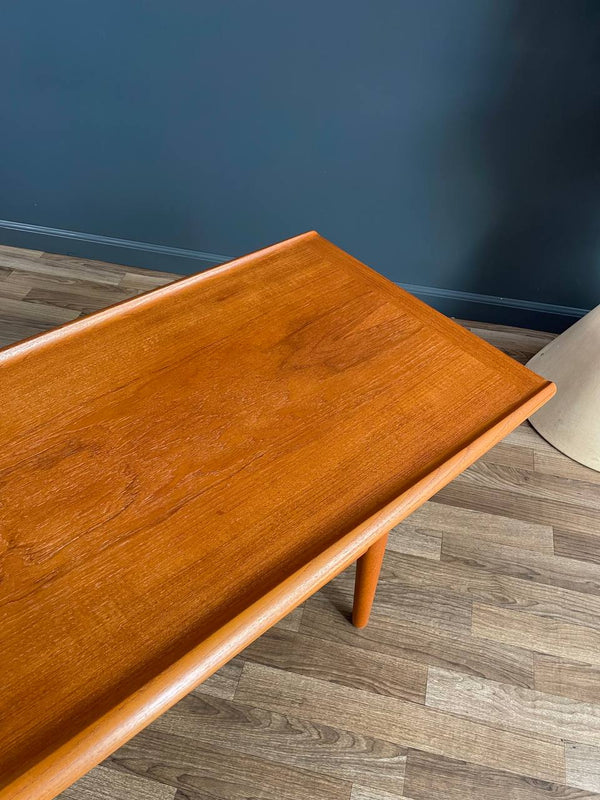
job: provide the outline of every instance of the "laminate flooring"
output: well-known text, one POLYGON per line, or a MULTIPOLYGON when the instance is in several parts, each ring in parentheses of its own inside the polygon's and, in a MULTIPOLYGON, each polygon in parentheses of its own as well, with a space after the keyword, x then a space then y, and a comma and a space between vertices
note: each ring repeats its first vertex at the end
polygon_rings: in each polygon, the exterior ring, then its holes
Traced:
MULTIPOLYGON (((354 569, 348 569, 147 728, 61 795, 62 800, 311 800, 574 800, 600 797, 600 474, 577 464, 554 449, 526 422, 391 533, 371 622, 363 631, 349 625, 354 569)), ((29 250, 0 246, 0 345, 8 344, 173 280, 175 275, 29 250)), ((468 321, 461 324, 523 362, 552 339, 552 334, 468 321)))

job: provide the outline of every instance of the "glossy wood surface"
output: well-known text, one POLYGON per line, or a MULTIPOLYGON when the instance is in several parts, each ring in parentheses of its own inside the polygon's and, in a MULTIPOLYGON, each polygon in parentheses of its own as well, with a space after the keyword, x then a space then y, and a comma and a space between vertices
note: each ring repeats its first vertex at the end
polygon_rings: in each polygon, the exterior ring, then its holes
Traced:
POLYGON ((111 752, 366 550, 370 545, 510 431, 553 393, 553 386, 411 297, 312 232, 135 299, 0 352, 0 377, 3 387, 0 624, 0 722, 2 798, 49 798, 111 752))
POLYGON ((382 563, 385 553, 388 535, 386 534, 375 542, 357 561, 352 619, 353 624, 361 629, 367 625, 374 600, 382 563))

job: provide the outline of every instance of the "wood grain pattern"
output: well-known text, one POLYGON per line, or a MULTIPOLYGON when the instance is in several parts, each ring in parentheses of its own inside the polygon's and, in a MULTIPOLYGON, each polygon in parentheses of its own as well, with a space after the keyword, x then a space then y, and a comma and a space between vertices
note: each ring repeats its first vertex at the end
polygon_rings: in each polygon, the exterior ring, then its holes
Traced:
POLYGON ((272 710, 302 714, 306 718, 322 724, 335 724, 352 729, 369 736, 384 738, 407 747, 438 753, 496 768, 503 765, 506 770, 547 780, 560 781, 564 775, 564 756, 562 744, 528 735, 506 731, 420 705, 359 690, 338 687, 330 683, 292 674, 255 664, 245 664, 235 697, 240 702, 252 701, 272 710))
POLYGON ((600 565, 592 563, 581 563, 569 558, 497 545, 475 538, 467 538, 460 534, 447 533, 444 537, 441 560, 462 564, 476 565, 479 569, 497 575, 510 575, 530 582, 555 586, 581 593, 600 594, 600 565))
POLYGON ((351 800, 403 800, 404 796, 393 794, 383 791, 374 789, 356 784, 352 785, 351 800))
MULTIPOLYGON (((557 586, 538 583, 504 574, 493 574, 470 563, 454 562, 426 562, 420 559, 391 552, 386 557, 385 567, 387 579, 380 592, 380 603, 384 605, 397 597, 403 597, 405 587, 410 595, 415 592, 426 598, 428 592, 444 597, 452 598, 456 609, 462 608, 466 619, 464 602, 467 597, 478 604, 486 604, 506 608, 514 614, 522 612, 534 613, 546 617, 553 616, 556 620, 596 628, 600 633, 600 597, 592 594, 586 595, 557 586)), ((443 606, 438 613, 443 614, 443 606)), ((460 619, 461 628, 464 619, 460 619)))
POLYGON ((393 528, 388 537, 387 549, 406 554, 439 561, 440 559, 442 541, 441 533, 432 532, 424 528, 420 528, 406 521, 400 525, 393 528))
POLYGON ((596 745, 600 744, 600 705, 578 701, 563 697, 490 681, 436 668, 430 668, 427 686, 426 706, 430 707, 515 730, 547 736, 556 740, 567 739, 596 745))
POLYGON ((100 765, 96 770, 82 777, 78 782, 76 788, 70 788, 61 794, 62 800, 174 800, 176 789, 144 777, 140 777, 133 773, 122 772, 100 765))
POLYGON ((504 771, 476 766, 467 762, 455 760, 434 754, 410 750, 407 759, 405 791, 414 800, 501 800, 506 797, 512 800, 569 800, 599 799, 599 795, 564 785, 516 775, 504 771))
POLYGON ((299 631, 303 613, 303 606, 298 606, 277 622, 273 627, 291 631, 299 631))
POLYGON ((547 616, 515 611, 476 603, 473 608, 473 616, 472 631, 474 636, 510 644, 521 644, 526 641, 531 649, 544 653, 557 655, 567 659, 571 658, 586 663, 600 665, 600 631, 583 625, 565 622, 551 614, 547 616))
POLYGON ((245 660, 320 679, 330 680, 338 684, 417 702, 424 703, 427 675, 427 665, 340 643, 302 634, 296 636, 286 631, 272 629, 246 648, 240 656, 245 660))
POLYGON ((467 541, 472 537, 492 543, 553 554, 553 528, 549 525, 542 525, 502 516, 475 511, 468 508, 456 507, 429 501, 413 512, 408 520, 402 523, 399 528, 406 526, 417 526, 432 533, 450 533, 456 536, 462 535, 467 541))
POLYGON ((8 297, 0 295, 0 342, 12 341, 16 335, 20 339, 44 332, 49 328, 76 319, 80 312, 52 305, 40 305, 28 302, 24 299, 18 299, 24 295, 17 293, 17 299, 9 293, 8 297))
MULTIPOLYGON (((32 259, 38 258, 43 255, 43 251, 38 250, 21 248, 12 246, 0 245, 0 258, 6 258, 22 256, 32 259)), ((68 258, 67 256, 62 258, 68 258)))
POLYGON ((534 467, 535 471, 544 474, 592 483, 600 484, 600 473, 569 458, 565 458, 558 450, 552 449, 551 451, 543 450, 534 453, 534 467))
POLYGON ((515 468, 531 470, 534 468, 534 452, 530 449, 507 442, 501 442, 480 457, 482 462, 515 468))
POLYGON ((560 657, 536 653, 534 659, 534 666, 535 688, 543 693, 560 695, 577 700, 600 705, 600 666, 565 660, 560 657))
MULTIPOLYGON (((521 646, 509 646, 475 638, 468 633, 443 634, 438 630, 432 631, 424 619, 422 625, 412 620, 407 621, 395 612, 390 613, 377 607, 367 628, 358 635, 348 627, 341 613, 348 607, 348 600, 338 593, 336 580, 307 602, 300 630, 326 640, 332 639, 375 652, 421 663, 434 665, 533 688, 533 659, 531 651, 521 646)), ((384 575, 382 587, 387 579, 384 575)))
POLYGON ((508 434, 504 441, 517 446, 529 448, 536 454, 542 452, 555 452, 554 448, 538 434, 529 421, 527 421, 513 430, 510 434, 508 434))
POLYGON ((31 285, 27 295, 27 302, 44 306, 51 305, 73 310, 79 313, 90 313, 101 307, 120 302, 134 296, 137 292, 133 289, 126 290, 120 286, 100 286, 82 281, 67 281, 59 278, 35 276, 26 281, 22 279, 22 283, 31 285))
MULTIPOLYGON (((544 484, 558 480, 553 476, 547 476, 520 470, 504 471, 496 481, 499 468, 493 469, 494 465, 485 464, 474 473, 474 478, 463 481, 454 481, 436 494, 435 501, 448 505, 462 507, 536 523, 590 534, 598 531, 598 509, 594 507, 586 507, 586 503, 568 502, 567 497, 562 498, 560 487, 544 484), (541 491, 534 494, 522 489, 530 483, 539 485, 541 491), (513 490, 520 486, 518 491, 513 490)), ((591 498, 594 506, 598 504, 598 487, 582 486, 577 491, 579 499, 591 498)))
POLYGON ((261 757, 237 753, 227 748, 204 746, 178 735, 148 729, 122 747, 117 757, 110 760, 113 767, 145 778, 149 776, 192 797, 209 797, 218 800, 247 800, 248 796, 269 800, 321 800, 325 797, 335 800, 349 800, 351 784, 314 772, 273 762, 261 757))
MULTIPOLYGON (((386 555, 382 572, 385 579, 380 582, 377 595, 377 603, 373 610, 372 619, 381 617, 392 618, 429 628, 432 634, 458 635, 470 632, 471 622, 471 602, 467 596, 453 590, 449 583, 447 586, 440 585, 434 592, 426 584, 420 585, 418 575, 429 574, 427 563, 424 559, 399 554, 391 550, 386 555), (400 575, 401 565, 407 569, 407 575, 400 575), (423 572, 419 569, 418 564, 424 564, 423 572)), ((354 585, 353 570, 348 570, 336 580, 327 596, 335 594, 338 604, 343 608, 351 608, 354 585)))
MULTIPOLYGON (((202 686, 152 723, 151 728, 158 736, 164 732, 189 739, 191 747, 194 743, 207 747, 228 748, 233 746, 238 753, 269 759, 288 766, 307 770, 343 781, 358 782, 371 788, 401 794, 403 785, 407 749, 395 743, 334 724, 322 724, 302 717, 302 710, 279 712, 257 705, 254 699, 249 703, 216 699, 205 695, 202 686)), ((112 763, 121 755, 120 751, 107 762, 112 763)))
POLYGON ((214 673, 201 684, 203 693, 216 697, 227 699, 233 699, 241 674, 243 663, 238 656, 221 667, 218 671, 214 673))
POLYGON ((358 559, 356 563, 354 589, 352 620, 355 627, 364 628, 368 623, 375 596, 387 543, 388 535, 387 533, 368 548, 358 559))
POLYGON ((29 274, 35 278, 43 277, 62 278, 68 281, 75 280, 89 281, 93 271, 93 282, 98 285, 117 286, 123 278, 123 268, 113 264, 102 262, 90 262, 89 260, 62 256, 49 253, 37 253, 37 251, 24 251, 18 252, 18 248, 11 248, 11 252, 2 254, 1 258, 3 266, 24 274, 29 274), (33 252, 33 257, 29 254, 33 252))
POLYGON ((76 319, 78 312, 53 305, 45 304, 39 309, 36 304, 23 300, 17 300, 9 298, 0 298, 0 310, 3 320, 8 320, 12 319, 30 322, 33 325, 40 325, 40 329, 43 324, 58 325, 76 319))
POLYGON ((457 478, 459 483, 509 490, 516 496, 558 502, 566 506, 571 505, 600 511, 600 491, 595 483, 581 480, 575 481, 552 475, 541 475, 534 471, 486 463, 484 459, 479 461, 457 478))
POLYGON ((150 290, 167 284, 173 281, 174 277, 173 274, 156 272, 145 274, 126 272, 120 280, 118 285, 120 289, 128 291, 134 291, 137 293, 150 290))
POLYGON ((600 564, 600 526, 596 533, 587 533, 556 529, 554 532, 554 547, 555 553, 559 556, 564 556, 568 558, 591 562, 595 564, 600 564))
POLYGON ((567 782, 571 785, 592 792, 600 793, 600 748, 579 743, 566 742, 565 746, 567 782))
MULTIPOLYGON (((10 299, 15 299, 19 300, 25 298, 27 294, 31 291, 32 283, 30 276, 15 272, 7 269, 5 273, 0 268, 0 297, 10 299)), ((92 287, 93 283, 88 285, 92 287)))
MULTIPOLYGON (((0 707, 19 707, 20 715, 0 714, 2 798, 49 797, 126 740, 365 551, 370 545, 482 454, 553 394, 554 387, 382 278, 312 232, 89 316, 0 352, 3 399, 1 472, 3 479, 2 629, 0 707)), ((10 257, 23 270, 79 281, 89 265, 82 258, 65 265, 58 256, 10 257)), ((39 301, 0 299, 0 312, 37 321, 39 304, 56 324, 79 312, 46 304, 48 287, 39 301)), ((104 285, 117 287, 124 280, 121 268, 104 266, 104 285)))
MULTIPOLYGON (((137 775, 109 759, 67 791, 69 800, 103 799, 112 788, 118 798, 118 780, 127 780, 131 800, 150 800, 174 789, 158 780, 176 758, 168 745, 160 747, 163 728, 210 749, 224 762, 224 773, 231 751, 351 782, 355 796, 368 798, 409 797, 413 800, 493 800, 509 797, 520 800, 599 798, 600 750, 591 745, 566 742, 568 786, 413 750, 408 752, 402 746, 333 726, 326 726, 231 699, 245 659, 241 654, 192 692, 193 703, 186 698, 154 723, 160 751, 140 748, 137 762, 144 784, 128 782, 137 775), (404 762, 410 782, 403 788, 404 762)), ((444 592, 436 604, 413 597, 405 606, 415 612, 402 619, 402 601, 394 602, 393 592, 404 592, 392 568, 381 577, 389 603, 380 608, 376 604, 370 624, 363 632, 348 625, 352 575, 340 576, 307 603, 305 617, 300 607, 266 636, 290 637, 267 641, 256 658, 280 669, 314 671, 315 653, 327 653, 331 644, 340 643, 346 648, 340 671, 336 662, 312 675, 334 683, 350 669, 353 653, 361 688, 378 693, 411 690, 409 682, 403 687, 398 668, 377 669, 377 659, 391 657, 405 669, 432 666, 542 692, 552 704, 552 694, 597 704, 599 666, 576 661, 574 655, 552 656, 527 650, 529 615, 520 613, 514 624, 522 646, 507 645, 459 631, 439 632, 439 620, 444 620, 444 592), (293 642, 296 633, 304 643, 306 636, 318 641, 302 663, 302 648, 293 642), (435 613, 430 621, 417 618, 419 605, 422 614, 435 613)), ((426 559, 444 536, 467 543, 472 538, 552 555, 552 523, 559 565, 565 559, 598 563, 599 519, 593 512, 584 519, 578 506, 555 503, 560 515, 552 522, 553 509, 535 497, 514 499, 509 488, 500 492, 479 485, 467 488, 456 505, 430 501, 399 526, 399 550, 426 559), (430 508, 439 519, 418 520, 430 508), (537 525, 536 512, 545 524, 537 525)), ((117 286, 128 275, 126 291, 142 291, 175 277, 130 268, 78 260, 0 247, 0 298, 8 278, 19 287, 18 295, 25 300, 34 283, 54 277, 54 268, 64 271, 65 294, 55 293, 54 306, 72 302, 73 287, 80 283, 82 300, 88 285, 100 289, 86 307, 102 303, 102 287, 117 286), (28 262, 27 271, 4 265, 8 263, 28 262)), ((595 482, 588 471, 556 452, 526 423, 512 431, 499 448, 484 457, 487 464, 518 468, 526 486, 533 452, 535 471, 589 484, 595 482)), ((471 330, 512 353, 531 356, 539 336, 534 332, 491 328, 483 323, 468 323, 471 330)), ((548 583, 550 607, 536 606, 535 615, 561 620, 581 620, 571 594, 566 596, 571 609, 565 617, 565 596, 548 583)), ((246 779, 241 769, 232 785, 220 784, 221 797, 256 796, 257 785, 252 769, 246 779)), ((194 786, 176 789, 177 800, 212 796, 213 774, 194 772, 194 786)), ((27 321, 16 316, 3 320, 0 313, 0 328, 6 343, 17 340, 27 321)), ((30 309, 34 331, 52 327, 39 299, 39 317, 30 309)), ((493 587, 494 568, 473 563, 473 569, 493 587)), ((458 596, 470 600, 471 582, 460 583, 458 596)), ((448 592, 446 616, 451 614, 458 597, 448 592)), ((546 698, 533 713, 544 714, 546 698)), ((503 582, 497 596, 506 598, 503 582)), ((585 613, 586 595, 581 596, 581 608, 585 613)))

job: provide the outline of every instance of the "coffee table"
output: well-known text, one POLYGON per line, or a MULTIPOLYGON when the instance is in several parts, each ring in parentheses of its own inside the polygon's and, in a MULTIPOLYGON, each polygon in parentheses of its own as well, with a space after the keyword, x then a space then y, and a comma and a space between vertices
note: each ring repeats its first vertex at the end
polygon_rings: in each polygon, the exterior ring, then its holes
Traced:
POLYGON ((388 531, 480 456, 552 396, 555 387, 383 278, 312 231, 112 307, 0 351, 3 414, 0 465, 0 789, 1 800, 50 799, 126 741, 339 572, 358 559, 353 623, 361 627, 368 621, 388 531))

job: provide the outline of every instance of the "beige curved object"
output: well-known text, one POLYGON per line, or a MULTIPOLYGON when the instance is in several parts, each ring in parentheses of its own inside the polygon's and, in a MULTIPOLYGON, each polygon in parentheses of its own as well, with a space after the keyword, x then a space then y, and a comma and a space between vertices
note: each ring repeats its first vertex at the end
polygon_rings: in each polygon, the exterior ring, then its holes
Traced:
POLYGON ((530 418, 530 422, 541 435, 556 448, 571 458, 600 472, 600 306, 597 307, 546 346, 528 362, 528 368, 557 383, 557 395, 530 418))

